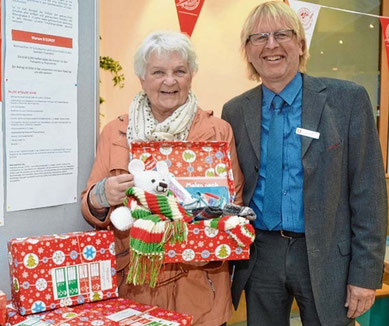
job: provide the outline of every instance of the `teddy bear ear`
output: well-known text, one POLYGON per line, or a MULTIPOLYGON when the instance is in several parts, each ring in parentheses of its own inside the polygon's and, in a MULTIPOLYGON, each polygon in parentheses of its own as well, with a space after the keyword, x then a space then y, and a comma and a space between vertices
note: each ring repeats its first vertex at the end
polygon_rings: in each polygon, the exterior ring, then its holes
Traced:
POLYGON ((167 163, 164 161, 158 161, 156 164, 156 168, 157 172, 161 174, 161 175, 165 175, 169 173, 169 169, 167 163))
POLYGON ((130 173, 133 174, 139 172, 141 172, 145 170, 145 167, 144 162, 138 159, 133 159, 129 164, 128 168, 130 173))

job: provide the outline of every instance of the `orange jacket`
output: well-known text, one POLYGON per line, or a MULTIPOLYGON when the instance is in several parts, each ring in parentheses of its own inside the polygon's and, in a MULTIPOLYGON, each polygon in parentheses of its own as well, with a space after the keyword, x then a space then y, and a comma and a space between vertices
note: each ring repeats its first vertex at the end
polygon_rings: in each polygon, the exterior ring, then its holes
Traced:
MULTIPOLYGON (((128 122, 128 115, 123 115, 109 123, 103 130, 99 138, 96 158, 86 188, 81 195, 82 199, 81 206, 83 215, 88 222, 98 229, 110 229, 114 231, 115 237, 117 268, 119 287, 119 296, 129 298, 141 303, 155 305, 167 309, 189 314, 194 316, 193 324, 200 326, 219 326, 228 320, 232 312, 230 289, 230 276, 228 270, 228 265, 218 262, 191 264, 165 264, 159 276, 159 282, 156 288, 151 288, 147 285, 137 286, 125 284, 129 261, 129 231, 120 231, 113 227, 109 217, 112 207, 104 221, 100 221, 90 212, 87 201, 89 191, 97 182, 106 177, 128 173, 129 149, 127 142, 126 133, 128 122)), ((205 111, 198 109, 188 136, 188 141, 205 141, 209 140, 228 141, 230 145, 231 156, 236 192, 236 204, 242 204, 243 176, 238 163, 232 129, 228 123, 218 118, 214 117, 212 112, 205 111)))

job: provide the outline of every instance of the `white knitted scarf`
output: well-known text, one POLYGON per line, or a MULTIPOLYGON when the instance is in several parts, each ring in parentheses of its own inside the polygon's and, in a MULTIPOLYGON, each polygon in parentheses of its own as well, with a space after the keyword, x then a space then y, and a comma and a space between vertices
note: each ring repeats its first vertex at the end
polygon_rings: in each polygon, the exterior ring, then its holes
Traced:
POLYGON ((129 121, 127 131, 127 137, 129 145, 134 141, 162 141, 166 140, 171 141, 184 141, 187 139, 189 132, 191 126, 198 107, 197 99, 192 91, 189 92, 187 101, 173 112, 169 117, 162 122, 159 123, 154 117, 151 110, 150 103, 145 92, 141 90, 135 97, 130 106, 129 113, 129 121))

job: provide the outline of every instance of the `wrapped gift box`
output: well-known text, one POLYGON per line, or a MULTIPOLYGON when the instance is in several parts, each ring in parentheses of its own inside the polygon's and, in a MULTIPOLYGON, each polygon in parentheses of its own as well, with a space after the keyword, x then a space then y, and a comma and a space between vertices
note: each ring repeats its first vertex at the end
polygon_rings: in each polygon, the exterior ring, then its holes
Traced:
POLYGON ((72 325, 82 326, 93 325, 93 321, 97 325, 112 325, 110 320, 101 315, 101 313, 96 311, 84 311, 86 312, 79 311, 75 312, 71 307, 65 307, 53 310, 26 316, 20 315, 15 307, 11 304, 7 306, 7 312, 8 314, 5 326, 10 326, 14 325, 23 326, 45 326, 60 325, 65 326, 72 325))
MULTIPOLYGON (((231 237, 228 231, 219 230, 215 228, 205 227, 199 224, 188 224, 188 238, 186 242, 165 245, 164 263, 183 262, 196 262, 207 261, 230 260, 240 260, 249 259, 250 251, 250 246, 239 246, 236 240, 231 237)), ((250 233, 255 234, 254 228, 250 224, 244 225, 250 233)))
POLYGON ((166 310, 158 307, 140 304, 128 299, 116 298, 117 299, 107 300, 86 304, 80 306, 72 307, 75 312, 92 311, 97 312, 102 316, 110 320, 110 323, 104 325, 122 325, 144 325, 167 326, 191 325, 193 317, 189 315, 166 310), (150 323, 154 321, 154 325, 150 323))
MULTIPOLYGON (((201 206, 218 206, 222 207, 227 203, 233 201, 235 197, 233 175, 231 165, 228 143, 223 141, 177 142, 163 141, 165 142, 135 142, 131 144, 130 159, 140 159, 145 162, 146 168, 153 168, 158 161, 164 161, 168 163, 169 169, 181 186, 185 188, 201 206)), ((183 243, 170 244, 165 245, 165 263, 189 261, 193 262, 223 260, 240 260, 249 258, 249 246, 241 246, 230 236, 229 232, 196 224, 188 224, 188 240, 183 243)), ((248 231, 255 234, 251 225, 246 225, 248 231)), ((171 188, 178 196, 180 200, 180 195, 175 188, 171 188)))
MULTIPOLYGON (((146 168, 152 168, 157 161, 165 161, 169 167, 169 171, 182 186, 196 199, 203 204, 223 207, 226 203, 234 201, 235 195, 233 176, 231 165, 228 143, 223 141, 181 142, 173 142, 166 141, 162 142, 135 142, 131 144, 130 153, 130 159, 140 159, 145 162, 146 168)), ((180 198, 180 194, 172 187, 173 192, 180 198)))
POLYGON ((1 326, 2 326, 5 324, 6 326, 11 325, 15 325, 26 320, 26 316, 23 316, 19 315, 17 309, 13 306, 12 301, 8 301, 6 305, 6 319, 4 324, 1 324, 1 326))
POLYGON ((6 320, 6 296, 4 292, 0 291, 0 325, 4 325, 6 320))
POLYGON ((109 298, 117 296, 117 286, 115 256, 113 231, 98 231, 96 232, 79 232, 57 235, 12 239, 8 243, 9 267, 10 273, 12 298, 15 306, 21 315, 31 314, 61 307, 109 298))
POLYGON ((26 316, 22 316, 17 313, 16 309, 11 306, 8 307, 8 325, 32 325, 36 326, 61 325, 76 325, 80 326, 87 325, 139 325, 172 326, 191 325, 192 316, 175 312, 152 306, 139 304, 129 299, 117 298, 92 303, 88 303, 77 306, 60 308, 55 310, 34 315, 26 316))

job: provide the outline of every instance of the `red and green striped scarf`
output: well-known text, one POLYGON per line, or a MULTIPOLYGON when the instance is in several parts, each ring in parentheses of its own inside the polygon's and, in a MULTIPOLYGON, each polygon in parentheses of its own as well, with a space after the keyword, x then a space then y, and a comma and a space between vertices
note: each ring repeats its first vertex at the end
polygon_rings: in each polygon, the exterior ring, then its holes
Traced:
POLYGON ((192 221, 192 217, 177 201, 171 191, 167 196, 148 193, 137 187, 131 187, 126 192, 127 197, 123 203, 131 209, 132 216, 136 219, 130 231, 130 264, 127 282, 136 285, 140 285, 145 283, 149 283, 151 287, 156 287, 158 276, 163 264, 164 252, 164 245, 169 241, 172 243, 186 241, 188 232, 186 223, 192 221))
POLYGON ((232 239, 234 239, 239 247, 249 247, 253 242, 255 238, 255 233, 253 228, 245 218, 240 218, 237 216, 223 216, 225 217, 216 218, 205 220, 200 221, 196 224, 202 225, 204 227, 206 226, 227 232, 232 239))

